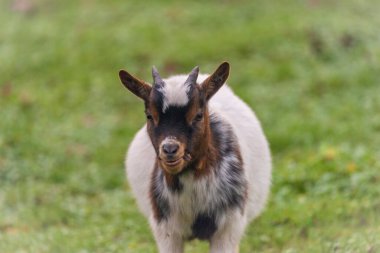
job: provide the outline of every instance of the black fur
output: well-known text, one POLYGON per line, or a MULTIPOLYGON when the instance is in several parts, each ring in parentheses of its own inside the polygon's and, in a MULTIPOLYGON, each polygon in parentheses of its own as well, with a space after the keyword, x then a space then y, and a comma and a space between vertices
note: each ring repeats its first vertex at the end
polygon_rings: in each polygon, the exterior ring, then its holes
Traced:
POLYGON ((215 215, 211 214, 199 214, 194 221, 192 225, 192 238, 194 238, 202 240, 209 240, 215 232, 217 230, 217 226, 215 220, 215 215))
POLYGON ((184 136, 190 139, 192 130, 186 121, 185 115, 188 110, 188 106, 181 107, 177 106, 171 106, 166 109, 165 114, 160 110, 160 122, 158 126, 154 130, 157 136, 163 135, 165 136, 169 135, 176 136, 184 136))
MULTIPOLYGON (((243 214, 247 188, 247 183, 244 177, 243 164, 238 145, 237 139, 228 123, 224 122, 214 115, 210 115, 210 120, 213 144, 217 149, 217 163, 215 168, 212 172, 218 181, 218 184, 224 186, 218 188, 219 191, 212 205, 213 209, 197 215, 191 226, 192 232, 192 238, 197 238, 203 240, 208 240, 214 234, 217 229, 216 217, 220 217, 229 210, 236 208, 240 209, 243 214), (229 160, 226 158, 234 158, 229 160)), ((174 177, 171 185, 167 185, 161 168, 155 168, 155 175, 152 180, 153 198, 153 203, 159 211, 157 217, 158 223, 170 216, 170 209, 168 201, 162 197, 162 192, 166 186, 172 194, 181 194, 184 187, 181 182, 181 178, 184 174, 191 173, 196 168, 190 167, 174 177)), ((177 107, 168 108, 166 117, 162 123, 164 128, 166 124, 172 126, 176 126, 178 130, 183 132, 185 128, 184 124, 181 120, 180 114, 184 112, 185 108, 177 107)), ((187 134, 192 134, 189 129, 187 134)))
POLYGON ((151 186, 151 198, 152 204, 156 212, 155 217, 156 215, 157 222, 161 222, 163 220, 167 220, 170 215, 170 211, 169 202, 167 198, 166 198, 162 195, 165 185, 164 179, 164 175, 161 169, 156 168, 153 173, 152 177, 151 186))
POLYGON ((210 117, 211 131, 213 136, 213 140, 218 150, 219 156, 217 168, 220 168, 214 172, 224 186, 219 192, 220 196, 224 196, 224 198, 220 198, 218 205, 219 207, 219 211, 224 211, 228 209, 236 207, 240 208, 242 212, 244 212, 245 196, 247 188, 247 183, 244 177, 243 164, 240 154, 236 137, 233 132, 230 126, 220 120, 211 114, 210 117), (237 161, 235 162, 229 162, 226 169, 229 173, 224 173, 223 176, 220 175, 221 171, 221 163, 225 157, 230 157, 232 156, 236 157, 237 161))
POLYGON ((175 175, 174 175, 172 180, 172 184, 167 186, 169 187, 169 190, 173 193, 181 194, 179 193, 181 193, 183 189, 183 185, 180 181, 179 176, 175 175))

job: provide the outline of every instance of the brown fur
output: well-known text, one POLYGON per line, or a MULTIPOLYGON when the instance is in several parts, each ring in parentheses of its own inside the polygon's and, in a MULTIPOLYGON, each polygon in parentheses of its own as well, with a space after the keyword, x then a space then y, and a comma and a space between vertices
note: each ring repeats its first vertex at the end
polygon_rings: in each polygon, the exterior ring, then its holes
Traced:
POLYGON ((211 75, 203 82, 201 86, 203 90, 206 95, 207 100, 209 100, 222 86, 228 78, 229 74, 229 63, 225 62, 223 62, 212 75, 211 75))
MULTIPOLYGON (((150 188, 149 195, 151 201, 152 207, 153 215, 156 220, 159 220, 160 218, 160 211, 156 203, 153 190, 154 189, 150 188)), ((153 181, 158 169, 157 162, 156 162, 154 166, 154 169, 152 174, 151 175, 151 181, 153 181)))
POLYGON ((120 79, 125 87, 137 96, 146 101, 149 99, 149 96, 151 92, 151 86, 143 81, 135 77, 126 71, 125 70, 121 70, 120 69, 119 74, 120 79))
POLYGON ((201 123, 203 124, 204 128, 204 132, 203 136, 194 136, 194 138, 198 138, 200 141, 199 146, 196 151, 193 155, 195 159, 195 178, 199 179, 207 175, 211 172, 212 167, 216 164, 217 158, 217 153, 216 148, 213 143, 212 138, 210 126, 210 118, 209 113, 206 106, 204 112, 203 118, 201 123))
POLYGON ((156 107, 151 103, 150 103, 149 107, 148 112, 152 115, 154 124, 157 125, 158 125, 159 121, 159 113, 156 107))
MULTIPOLYGON (((216 70, 213 74, 208 77, 201 85, 195 84, 190 106, 185 116, 188 124, 201 124, 201 131, 197 131, 192 137, 195 144, 190 161, 184 161, 181 163, 184 167, 188 166, 193 167, 196 178, 201 178, 209 173, 219 159, 216 145, 212 139, 210 124, 210 116, 207 107, 207 101, 215 94, 228 78, 229 72, 229 63, 223 62, 216 70), (203 118, 198 122, 194 122, 199 113, 203 113, 203 118)), ((133 93, 145 101, 146 109, 146 113, 148 117, 152 116, 152 120, 148 120, 148 132, 153 136, 153 123, 156 127, 160 121, 158 108, 151 102, 152 91, 152 87, 146 83, 133 76, 126 71, 122 70, 119 73, 120 78, 125 87, 133 93)), ((156 80, 159 85, 165 84, 159 76, 157 70, 153 67, 153 75, 156 84, 156 80)), ((168 184, 172 184, 174 176, 164 169, 165 177, 168 184)), ((195 82, 199 69, 195 67, 189 77, 195 82)), ((159 156, 158 143, 153 143, 159 156)), ((156 167, 161 163, 157 156, 156 167)), ((182 151, 185 146, 181 146, 182 151)), ((180 154, 185 156, 188 154, 180 154)), ((183 168, 177 172, 182 171, 183 168)))

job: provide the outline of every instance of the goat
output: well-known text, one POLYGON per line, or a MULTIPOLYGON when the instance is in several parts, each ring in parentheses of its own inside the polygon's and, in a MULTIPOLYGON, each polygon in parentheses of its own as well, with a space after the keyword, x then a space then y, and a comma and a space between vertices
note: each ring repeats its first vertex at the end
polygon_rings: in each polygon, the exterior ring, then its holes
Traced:
POLYGON ((212 75, 199 75, 199 68, 195 67, 188 76, 184 75, 174 76, 163 80, 154 66, 152 71, 153 81, 152 86, 123 70, 119 71, 119 77, 126 88, 144 101, 147 122, 134 138, 130 145, 126 160, 126 168, 128 180, 140 210, 148 219, 160 253, 183 253, 185 241, 193 239, 209 240, 211 253, 238 252, 240 241, 249 222, 259 215, 264 207, 270 190, 271 172, 271 159, 269 147, 260 124, 252 110, 224 84, 229 76, 230 64, 224 61, 212 75))

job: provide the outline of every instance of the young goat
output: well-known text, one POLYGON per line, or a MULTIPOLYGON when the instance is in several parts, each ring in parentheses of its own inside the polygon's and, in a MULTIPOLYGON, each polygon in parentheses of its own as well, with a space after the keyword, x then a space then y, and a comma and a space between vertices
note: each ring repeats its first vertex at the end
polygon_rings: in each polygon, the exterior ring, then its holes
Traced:
POLYGON ((152 86, 121 69, 119 76, 126 88, 144 101, 147 123, 137 134, 131 144, 127 155, 126 166, 128 179, 141 211, 148 218, 160 252, 165 253, 183 253, 185 240, 198 239, 210 241, 210 253, 227 253, 238 252, 239 243, 246 227, 263 209, 269 192, 271 176, 271 161, 269 148, 259 122, 248 106, 241 100, 224 84, 229 74, 229 64, 224 61, 212 75, 198 75, 199 67, 194 68, 189 76, 181 75, 162 80, 154 66, 152 73, 154 82, 152 86))

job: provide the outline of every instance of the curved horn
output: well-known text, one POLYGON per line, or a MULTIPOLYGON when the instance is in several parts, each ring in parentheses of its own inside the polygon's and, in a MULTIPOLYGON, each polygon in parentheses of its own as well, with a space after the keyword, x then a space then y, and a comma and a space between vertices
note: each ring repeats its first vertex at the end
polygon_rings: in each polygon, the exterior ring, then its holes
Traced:
POLYGON ((152 68, 153 84, 153 86, 164 86, 164 82, 160 76, 158 72, 158 71, 154 65, 152 68))
POLYGON ((197 65, 191 72, 188 77, 186 81, 185 80, 185 84, 189 85, 193 85, 196 84, 197 79, 199 72, 199 68, 197 65))

